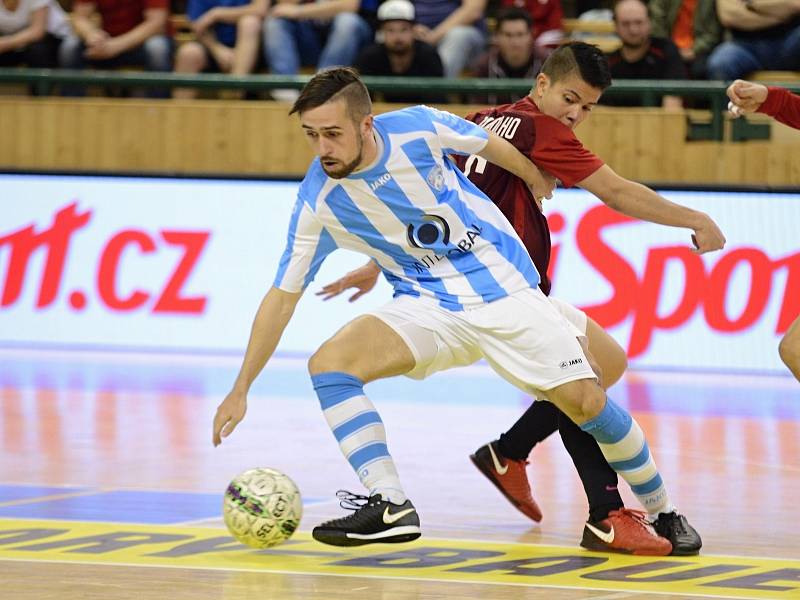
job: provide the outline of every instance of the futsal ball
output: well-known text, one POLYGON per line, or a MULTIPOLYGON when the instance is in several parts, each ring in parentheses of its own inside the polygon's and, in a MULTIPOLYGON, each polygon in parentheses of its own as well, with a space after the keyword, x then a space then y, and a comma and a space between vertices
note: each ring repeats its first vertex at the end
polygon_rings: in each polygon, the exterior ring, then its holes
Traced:
POLYGON ((223 506, 224 521, 231 534, 240 542, 252 547, 261 549, 274 546, 288 539, 298 526, 302 515, 302 500, 298 488, 288 476, 276 470, 268 468, 254 468, 241 473, 232 480, 225 491, 223 506))

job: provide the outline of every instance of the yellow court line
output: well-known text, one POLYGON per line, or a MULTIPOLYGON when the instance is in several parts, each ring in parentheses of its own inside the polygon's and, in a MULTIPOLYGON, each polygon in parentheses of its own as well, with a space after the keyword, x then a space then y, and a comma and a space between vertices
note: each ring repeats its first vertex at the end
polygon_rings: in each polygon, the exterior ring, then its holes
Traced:
POLYGON ((374 578, 608 591, 613 592, 723 598, 800 598, 800 560, 703 555, 695 557, 639 557, 588 552, 571 547, 426 538, 405 545, 377 545, 354 548, 338 548, 317 544, 306 531, 298 533, 288 542, 270 550, 254 550, 236 543, 224 529, 172 526, 38 520, 0 519, 0 560, 94 564, 331 576, 352 576, 374 578))

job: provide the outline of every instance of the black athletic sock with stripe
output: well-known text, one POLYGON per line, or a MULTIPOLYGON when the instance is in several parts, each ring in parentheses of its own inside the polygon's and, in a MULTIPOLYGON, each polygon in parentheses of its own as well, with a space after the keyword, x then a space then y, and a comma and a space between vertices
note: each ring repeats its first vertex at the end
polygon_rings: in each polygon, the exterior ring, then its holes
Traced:
POLYGON ((609 466, 596 441, 591 435, 585 432, 562 412, 557 409, 558 415, 558 427, 563 443, 569 454, 577 470, 589 502, 589 509, 590 521, 595 522, 601 521, 607 517, 610 511, 622 508, 624 504, 617 488, 618 480, 617 473, 609 466))
POLYGON ((558 415, 560 411, 550 402, 536 400, 508 431, 500 435, 498 449, 504 457, 515 460, 523 460, 527 459, 534 446, 558 430, 558 415))

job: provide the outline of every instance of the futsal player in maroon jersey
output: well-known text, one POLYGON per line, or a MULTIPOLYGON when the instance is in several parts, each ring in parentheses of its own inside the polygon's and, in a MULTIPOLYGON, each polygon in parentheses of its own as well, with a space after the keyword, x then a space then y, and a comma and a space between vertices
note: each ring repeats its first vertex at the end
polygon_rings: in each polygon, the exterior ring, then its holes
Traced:
MULTIPOLYGON (((579 184, 611 207, 637 219, 693 230, 698 253, 716 250, 724 246, 724 237, 709 216, 670 202, 644 186, 620 177, 579 142, 572 130, 587 117, 611 81, 605 56, 595 47, 578 41, 560 47, 548 58, 529 95, 513 104, 490 108, 467 117, 507 139, 538 166, 568 187, 579 184)), ((642 554, 696 554, 701 546, 700 536, 672 505, 669 511, 649 516, 659 538, 641 512, 625 509, 617 488, 617 476, 603 456, 596 442, 547 401, 535 401, 522 417, 498 439, 480 447, 471 457, 475 465, 522 513, 538 522, 543 516, 532 496, 526 470, 526 459, 534 446, 558 429, 581 478, 591 507, 581 544, 587 548, 642 554)), ((498 205, 517 231, 542 277, 540 288, 549 295, 550 282, 546 275, 551 246, 548 226, 539 203, 521 180, 476 156, 456 158, 468 177, 498 205)), ((626 369, 625 352, 600 326, 575 307, 554 299, 553 303, 575 327, 576 335, 588 342, 588 354, 605 388, 613 384, 626 369)), ((324 287, 320 293, 327 299, 350 287, 359 288, 351 302, 373 287, 379 271, 369 264, 324 287)))
MULTIPOLYGON (((737 80, 727 88, 727 93, 731 101, 729 108, 735 117, 748 113, 759 112, 769 115, 784 124, 796 129, 800 129, 800 96, 793 94, 786 89, 774 86, 767 86, 753 82, 737 80)), ((796 378, 800 381, 800 316, 798 316, 789 327, 779 345, 779 353, 781 358, 796 378)))

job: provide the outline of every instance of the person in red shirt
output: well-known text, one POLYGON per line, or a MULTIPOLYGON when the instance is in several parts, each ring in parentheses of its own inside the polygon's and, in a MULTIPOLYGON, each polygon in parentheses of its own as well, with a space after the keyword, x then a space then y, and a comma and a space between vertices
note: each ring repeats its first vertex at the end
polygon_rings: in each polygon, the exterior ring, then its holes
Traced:
MULTIPOLYGON (((574 41, 556 50, 546 61, 529 95, 516 103, 487 109, 467 117, 485 128, 505 137, 540 168, 560 180, 567 187, 578 185, 591 192, 609 206, 629 216, 661 224, 692 229, 697 253, 720 249, 726 240, 709 216, 668 201, 648 188, 620 177, 578 141, 572 130, 589 115, 610 82, 607 60, 597 47, 574 41)), ((657 532, 670 543, 659 542, 640 512, 625 509, 617 488, 617 475, 607 463, 595 441, 548 402, 536 401, 512 428, 498 439, 481 447, 471 458, 477 467, 522 512, 537 522, 542 514, 531 493, 524 465, 533 446, 558 429, 582 480, 591 507, 581 544, 587 548, 642 554, 695 554, 703 542, 687 520, 671 506, 669 511, 650 515, 657 532)), ((518 232, 541 276, 540 288, 549 295, 550 282, 546 275, 550 252, 549 227, 538 203, 522 180, 476 156, 455 159, 470 179, 496 203, 518 232)), ((588 342, 588 353, 604 387, 612 385, 626 368, 625 352, 600 326, 581 311, 553 298, 553 304, 575 325, 576 335, 588 342)), ((351 302, 373 288, 379 271, 371 263, 324 287, 319 294, 328 299, 351 287, 358 289, 351 302)))
MULTIPOLYGON (((784 124, 796 129, 800 129, 800 96, 793 94, 784 88, 764 85, 748 81, 736 80, 727 88, 727 94, 731 101, 729 107, 731 114, 735 117, 748 113, 759 112, 769 115, 784 124)), ((795 377, 800 381, 800 316, 798 316, 790 326, 779 344, 779 355, 795 377)))
MULTIPOLYGON (((71 36, 62 43, 59 53, 59 64, 64 69, 83 69, 89 66, 96 68, 113 68, 121 66, 133 66, 142 67, 149 71, 171 71, 173 44, 169 28, 169 0, 76 0, 72 14, 72 23, 77 36, 71 36)), ((159 97, 168 95, 167 91, 158 91, 151 94, 159 97)), ((79 94, 80 90, 66 90, 67 95, 79 94)))

